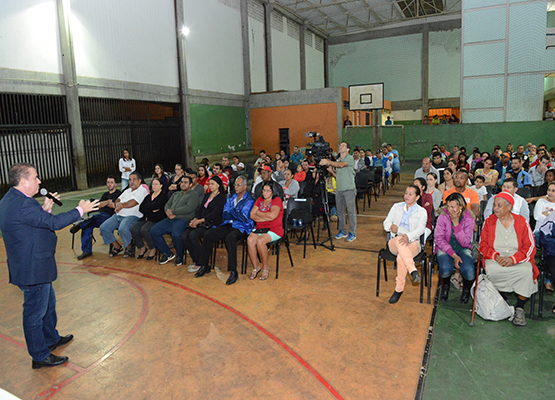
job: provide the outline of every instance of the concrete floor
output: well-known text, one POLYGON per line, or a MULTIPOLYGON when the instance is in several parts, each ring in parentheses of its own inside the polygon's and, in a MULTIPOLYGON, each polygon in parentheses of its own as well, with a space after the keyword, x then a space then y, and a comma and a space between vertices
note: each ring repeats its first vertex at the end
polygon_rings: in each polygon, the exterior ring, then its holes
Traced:
MULTIPOLYGON (((415 397, 433 305, 419 303, 419 287, 409 283, 399 303, 390 306, 388 299, 394 288, 392 265, 389 282, 382 282, 379 299, 375 295, 377 251, 386 244, 382 223, 392 203, 400 201, 409 177, 403 176, 403 185, 396 186, 364 212, 360 203, 357 240, 352 243, 334 242, 339 248, 333 252, 321 247, 308 247, 306 260, 302 258, 302 246, 291 246, 295 265, 292 269, 283 248, 279 279, 275 279, 275 258, 271 257, 272 272, 269 281, 251 280, 243 274, 235 285, 226 286, 226 251, 218 250, 215 272, 197 279, 183 266, 159 265, 152 261, 107 257, 107 247, 98 241, 93 248, 94 256, 80 262, 75 259, 80 249, 71 250, 71 235, 68 228, 60 231, 57 255, 60 276, 54 284, 57 295, 58 325, 61 334, 74 333, 75 340, 54 353, 69 356, 70 363, 62 367, 33 370, 26 350, 21 326, 22 294, 18 288, 8 284, 5 249, 0 245, 0 303, 0 350, 4 362, 0 366, 0 387, 24 399, 331 399, 411 399, 415 397)), ((66 194, 68 201, 76 194, 66 194)))

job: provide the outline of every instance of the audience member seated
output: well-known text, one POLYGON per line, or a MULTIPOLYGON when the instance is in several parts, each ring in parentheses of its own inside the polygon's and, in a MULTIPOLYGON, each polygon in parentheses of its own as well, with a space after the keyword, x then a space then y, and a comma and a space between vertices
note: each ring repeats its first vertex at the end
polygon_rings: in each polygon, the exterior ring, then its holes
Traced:
POLYGON ((429 157, 425 157, 422 161, 422 167, 416 170, 414 175, 414 179, 421 177, 422 178, 426 179, 428 173, 432 172, 439 176, 439 173, 437 169, 432 166, 432 163, 430 158, 429 157))
POLYGON ((553 182, 548 185, 548 191, 546 196, 540 198, 537 202, 534 208, 534 218, 536 223, 534 231, 534 236, 537 244, 539 244, 539 231, 540 227, 544 221, 551 212, 555 211, 555 182, 553 182))
MULTIPOLYGON (((221 180, 218 176, 213 175, 209 181, 209 192, 205 194, 195 214, 195 216, 189 223, 188 227, 183 233, 181 237, 184 253, 188 251, 191 257, 193 264, 189 266, 189 270, 198 271, 194 277, 201 277, 210 272, 209 258, 212 251, 212 246, 205 248, 201 241, 208 231, 220 225, 223 220, 223 209, 227 199, 225 189, 221 180)), ((181 261, 177 256, 175 265, 180 265, 184 262, 182 257, 181 261)))
POLYGON ((244 170, 244 163, 240 162, 239 157, 237 156, 233 156, 233 163, 231 166, 233 171, 239 172, 243 170, 244 170))
POLYGON ((155 245, 150 235, 151 228, 166 217, 164 207, 168 199, 167 195, 162 191, 163 185, 161 178, 155 177, 151 183, 152 192, 146 196, 140 205, 139 210, 144 216, 132 225, 130 231, 135 244, 135 247, 139 249, 139 254, 136 259, 142 259, 145 255, 148 246, 149 253, 146 259, 150 260, 154 259, 156 251, 155 245))
POLYGON ((547 190, 548 186, 550 183, 555 181, 555 170, 551 169, 546 171, 545 176, 545 181, 536 191, 536 196, 534 197, 530 197, 525 200, 529 203, 530 203, 534 202, 547 195, 547 190))
POLYGON ((363 157, 361 157, 359 151, 355 150, 354 150, 353 154, 354 162, 354 169, 355 173, 357 173, 361 170, 366 168, 365 162, 363 157))
POLYGON ((426 181, 422 178, 418 178, 414 180, 413 184, 419 188, 421 194, 420 205, 426 210, 428 218, 427 219, 426 227, 424 236, 424 240, 427 241, 427 239, 431 233, 433 228, 432 224, 434 212, 433 197, 426 192, 427 186, 426 181))
POLYGON ((503 184, 505 177, 506 172, 511 171, 511 164, 510 160, 511 156, 508 152, 505 152, 501 154, 499 162, 496 164, 495 169, 498 173, 499 177, 497 183, 499 187, 503 184))
POLYGON ((284 174, 285 180, 282 184, 283 189, 284 193, 284 206, 286 205, 289 198, 296 198, 300 189, 299 183, 294 179, 291 170, 287 169, 284 174))
POLYGON ((192 190, 196 192, 200 200, 204 195, 204 187, 199 184, 198 181, 198 173, 195 171, 191 171, 188 175, 191 179, 192 182, 190 190, 192 190))
POLYGON ((443 169, 447 168, 447 164, 444 160, 440 152, 435 152, 433 153, 432 154, 432 167, 438 171, 438 172, 443 170, 443 169))
POLYGON ((195 191, 191 190, 192 180, 190 177, 184 176, 181 182, 181 192, 176 193, 169 199, 164 208, 166 216, 164 219, 151 228, 150 234, 156 247, 162 254, 159 263, 165 264, 177 257, 176 263, 183 260, 183 246, 181 238, 182 234, 186 230, 190 220, 194 217, 196 211, 199 206, 200 202, 199 196, 195 191), (176 254, 172 253, 163 236, 167 234, 171 234, 172 239, 176 254))
POLYGON ((455 173, 453 178, 454 184, 454 188, 447 190, 443 194, 443 202, 445 203, 447 197, 452 193, 458 192, 464 197, 468 207, 474 214, 476 216, 480 214, 480 201, 479 196, 476 191, 466 186, 468 179, 468 173, 465 169, 461 169, 455 173))
POLYGON ((183 168, 181 164, 176 164, 174 168, 175 174, 175 175, 170 178, 169 183, 168 190, 167 195, 168 193, 168 198, 175 193, 175 192, 180 191, 180 186, 181 180, 184 175, 184 173, 183 168))
POLYGON ((478 193, 481 202, 487 200, 487 197, 488 193, 485 184, 485 178, 481 175, 475 177, 475 185, 470 188, 473 189, 478 193))
POLYGON ((281 160, 284 162, 289 160, 289 158, 285 151, 286 150, 281 149, 280 152, 281 160))
POLYGON ((480 176, 484 176, 484 185, 489 186, 495 188, 497 184, 499 177, 499 171, 493 168, 494 163, 494 159, 492 157, 488 157, 488 158, 484 160, 484 165, 483 169, 476 169, 474 173, 474 177, 480 176))
POLYGON ((443 183, 440 184, 438 188, 442 194, 446 192, 444 191, 448 191, 454 188, 453 174, 453 170, 450 168, 445 168, 443 171, 443 183))
POLYGON ((77 233, 81 228, 81 246, 82 254, 76 257, 79 261, 92 255, 92 248, 91 237, 94 229, 99 227, 115 213, 115 200, 121 195, 121 191, 117 187, 116 181, 114 176, 109 176, 106 181, 106 184, 108 191, 102 194, 99 205, 99 212, 90 218, 82 221, 71 228, 70 231, 73 234, 77 233))
POLYGON ((203 193, 204 191, 204 186, 207 185, 210 176, 208 171, 205 165, 201 164, 198 168, 198 183, 203 189, 203 193))
POLYGON ((532 188, 537 188, 541 186, 545 181, 545 175, 549 167, 550 160, 549 156, 545 155, 541 157, 539 164, 529 169, 529 174, 532 188))
POLYGON ((283 225, 283 204, 281 199, 274 192, 275 186, 270 182, 264 182, 262 189, 262 197, 257 198, 251 211, 250 218, 256 223, 256 227, 248 237, 248 249, 249 257, 253 266, 253 270, 250 277, 251 280, 255 279, 262 269, 262 274, 259 280, 266 280, 269 276, 268 251, 267 244, 273 241, 279 240, 284 234, 283 225), (260 256, 262 267, 258 261, 258 256, 260 256))
POLYGON ((304 159, 304 158, 303 154, 299 151, 299 147, 298 146, 294 146, 294 151, 291 155, 289 159, 291 163, 292 162, 298 164, 304 159))
POLYGON ((261 150, 259 153, 259 157, 255 162, 255 167, 259 167, 263 164, 262 163, 266 162, 266 154, 265 150, 261 150))
MULTIPOLYGON (((513 202, 512 213, 523 216, 529 222, 529 209, 527 201, 522 197, 516 193, 518 189, 516 180, 513 178, 507 178, 501 188, 502 191, 509 192, 513 197, 513 202)), ((484 211, 484 218, 488 218, 493 213, 494 197, 491 197, 488 202, 484 211)))
POLYGON ((465 198, 459 193, 455 192, 450 194, 446 199, 447 205, 441 212, 437 220, 434 235, 435 250, 439 266, 439 274, 442 281, 441 296, 441 300, 447 301, 450 287, 450 279, 454 270, 459 270, 463 278, 463 290, 459 301, 464 304, 468 303, 471 288, 475 278, 475 271, 471 249, 475 220, 471 212, 467 208, 465 198))
POLYGON ((530 169, 529 168, 529 159, 527 155, 526 153, 525 155, 525 147, 522 145, 518 145, 517 149, 514 155, 515 156, 519 157, 522 161, 522 168, 526 170, 530 169))
MULTIPOLYGON (((246 239, 248 235, 252 230, 254 224, 249 215, 255 202, 247 191, 247 181, 245 175, 239 175, 235 181, 235 193, 227 199, 223 209, 223 223, 216 227, 207 231, 204 236, 202 246, 199 257, 199 264, 207 263, 214 245, 214 243, 224 239, 228 255, 228 269, 230 275, 226 282, 226 286, 234 283, 238 280, 237 265, 237 251, 238 243, 246 239)), ((201 268, 194 265, 190 265, 188 271, 193 272, 201 268)))
POLYGON ((276 169, 272 174, 272 179, 277 182, 281 185, 283 186, 283 184, 285 181, 285 167, 283 161, 280 159, 276 161, 276 169))
MULTIPOLYGON (((155 167, 154 173, 152 177, 153 178, 154 178, 158 177, 161 181, 163 183, 163 187, 162 189, 164 193, 167 193, 168 191, 169 186, 170 182, 168 177, 165 172, 163 166, 160 164, 156 164, 155 167)), ((152 191, 152 187, 150 185, 148 190, 152 191)))
POLYGON ((260 175, 255 181, 253 185, 252 190, 253 198, 257 199, 262 196, 262 189, 265 182, 273 182, 272 175, 272 171, 271 167, 267 165, 263 165, 260 169, 260 175))
POLYGON ((142 176, 137 172, 133 172, 129 178, 129 188, 123 192, 115 201, 115 213, 100 226, 100 231, 106 245, 112 244, 112 250, 108 256, 115 257, 125 248, 124 258, 130 257, 132 250, 131 244, 132 240, 130 229, 133 224, 143 216, 139 209, 141 203, 148 194, 148 189, 142 185, 142 176), (123 242, 123 248, 117 241, 114 235, 116 228, 123 242))
POLYGON ((421 248, 420 237, 424 234, 428 217, 425 209, 421 207, 418 203, 420 199, 420 189, 413 184, 406 189, 404 196, 404 202, 400 202, 393 205, 383 223, 384 230, 391 233, 393 237, 388 242, 388 247, 392 254, 397 255, 397 273, 395 290, 389 301, 392 304, 398 302, 404 290, 407 272, 411 275, 413 282, 420 282, 421 278, 415 266, 414 257, 419 253, 421 248))
MULTIPOLYGON (((222 164, 218 163, 216 163, 213 168, 213 175, 210 177, 215 176, 219 177, 222 182, 223 183, 225 192, 227 192, 227 190, 229 183, 229 179, 227 175, 223 172, 223 168, 222 164)), ((209 191, 208 181, 204 186, 205 193, 206 193, 210 192, 209 191)))
POLYGON ((529 175, 522 167, 522 160, 517 156, 513 157, 511 162, 513 178, 517 179, 518 184, 518 188, 522 188, 526 187, 531 188, 531 180, 529 175))
POLYGON ((229 159, 227 156, 223 156, 225 157, 222 157, 222 161, 221 166, 222 164, 222 172, 225 173, 228 178, 232 176, 233 170, 232 166, 230 164, 229 159))
POLYGON ((366 155, 364 159, 366 168, 374 166, 374 164, 376 157, 374 157, 372 151, 369 149, 366 150, 366 155))
POLYGON ((505 298, 507 292, 515 292, 518 296, 513 324, 520 326, 526 325, 524 309, 526 300, 537 291, 536 279, 540 273, 534 262, 535 251, 535 245, 531 229, 525 218, 510 211, 515 203, 512 194, 507 192, 501 192, 495 196, 493 209, 494 213, 486 219, 481 235, 480 246, 480 251, 485 261, 485 271, 488 278, 505 298))
POLYGON ((442 192, 438 188, 438 176, 434 173, 428 173, 426 180, 427 186, 427 190, 426 188, 427 193, 431 195, 433 200, 433 205, 437 216, 437 212, 441 206, 442 202, 442 192))
POLYGON ((462 152, 458 154, 457 169, 465 169, 468 171, 470 171, 470 167, 467 161, 468 157, 469 156, 465 153, 462 152))
POLYGON ((296 172, 294 175, 294 179, 298 182, 303 182, 306 178, 306 173, 303 169, 302 164, 298 164, 297 167, 296 172))

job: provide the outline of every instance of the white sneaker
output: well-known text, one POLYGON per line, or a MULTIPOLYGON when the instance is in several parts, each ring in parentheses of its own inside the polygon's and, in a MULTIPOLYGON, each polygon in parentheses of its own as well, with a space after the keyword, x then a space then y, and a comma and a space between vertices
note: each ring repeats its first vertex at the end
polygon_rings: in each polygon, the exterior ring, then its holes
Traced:
POLYGON ((188 266, 188 272, 196 272, 201 268, 193 264, 192 264, 188 266))

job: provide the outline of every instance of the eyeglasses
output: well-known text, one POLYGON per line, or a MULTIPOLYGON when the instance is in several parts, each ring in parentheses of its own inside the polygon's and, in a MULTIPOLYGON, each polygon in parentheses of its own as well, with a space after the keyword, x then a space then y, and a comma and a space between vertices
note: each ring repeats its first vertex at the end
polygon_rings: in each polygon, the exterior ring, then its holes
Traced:
POLYGON ((244 184, 239 183, 235 183, 234 186, 243 186, 244 184))

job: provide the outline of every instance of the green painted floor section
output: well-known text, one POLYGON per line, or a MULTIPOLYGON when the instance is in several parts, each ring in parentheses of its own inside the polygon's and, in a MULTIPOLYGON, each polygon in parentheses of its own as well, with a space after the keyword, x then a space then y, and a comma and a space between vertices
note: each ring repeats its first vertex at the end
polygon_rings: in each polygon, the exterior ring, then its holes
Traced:
MULTIPOLYGON (((495 322, 487 321, 476 315, 474 327, 469 327, 471 303, 462 306, 459 302, 460 292, 451 289, 448 301, 439 303, 427 375, 422 398, 426 400, 444 400, 493 399, 514 400, 555 399, 555 317, 551 311, 555 300, 554 296, 544 295, 543 320, 529 320, 530 300, 526 305, 527 327, 517 327, 507 320, 495 322)), ((516 305, 516 299, 510 296, 509 305, 516 305)), ((536 319, 537 317, 538 301, 536 301, 536 319)))

